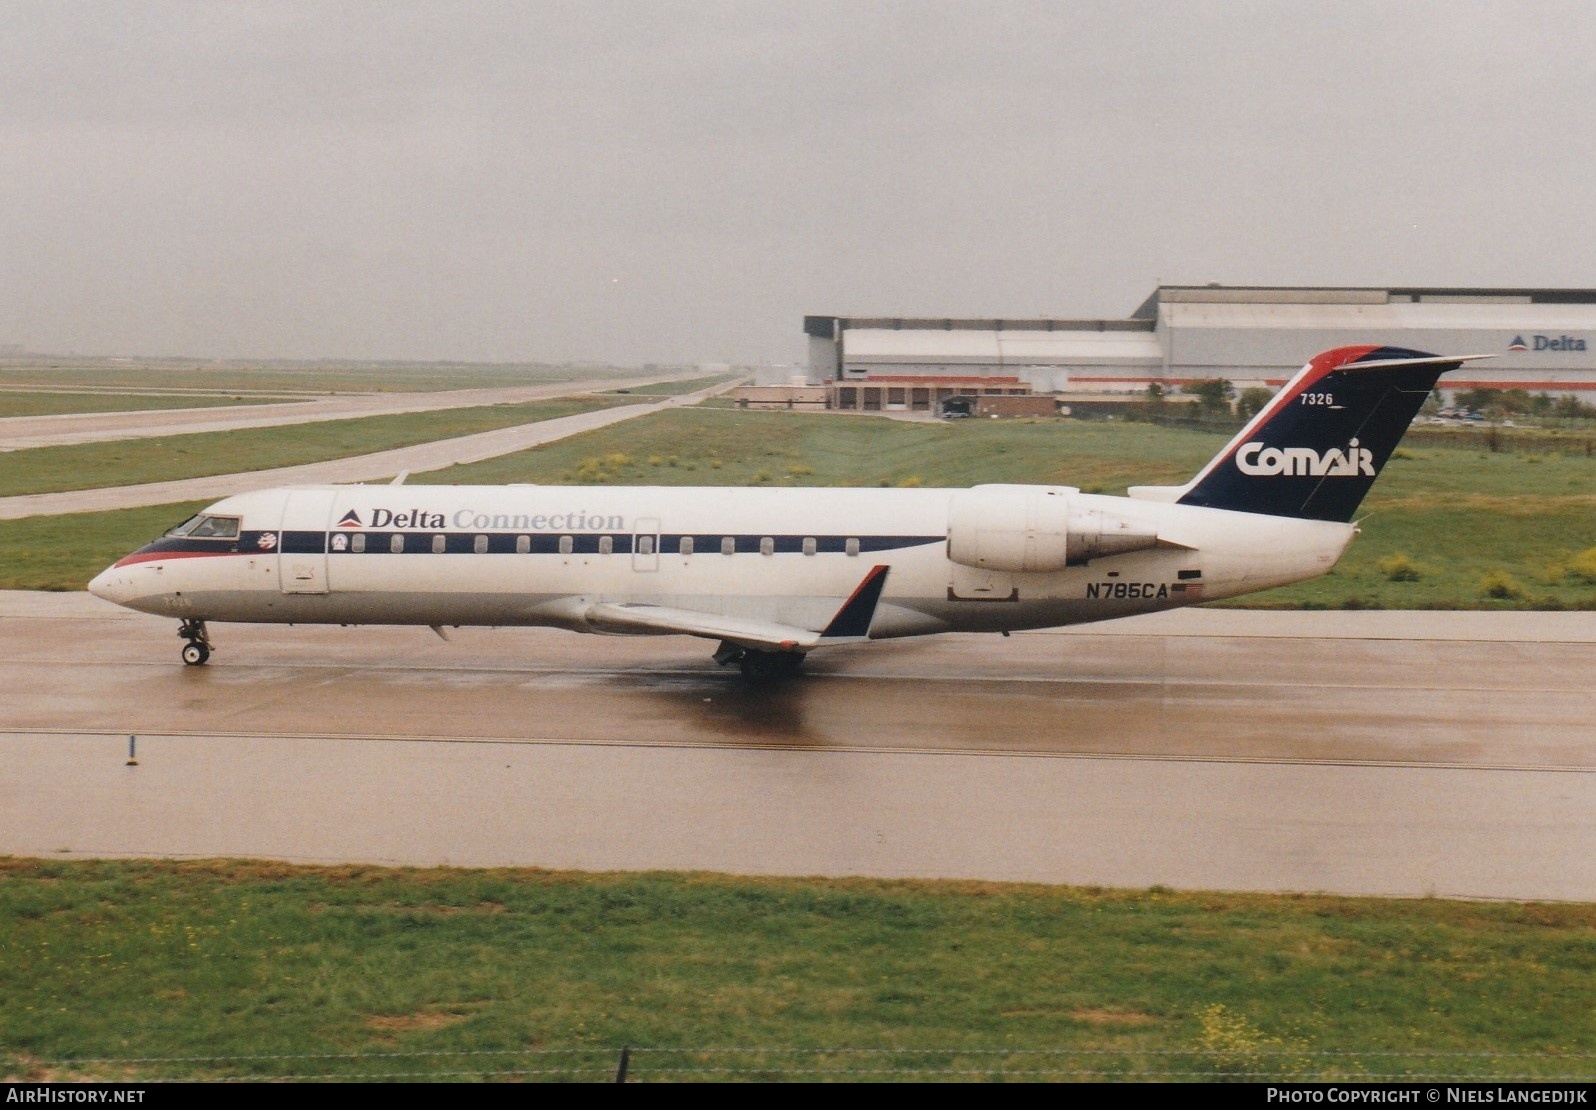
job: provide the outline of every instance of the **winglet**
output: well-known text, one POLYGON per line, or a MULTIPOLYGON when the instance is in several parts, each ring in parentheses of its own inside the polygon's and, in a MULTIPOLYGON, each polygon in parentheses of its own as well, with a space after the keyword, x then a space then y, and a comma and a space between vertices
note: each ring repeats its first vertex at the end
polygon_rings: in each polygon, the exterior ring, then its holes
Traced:
POLYGON ((820 642, 844 638, 867 638, 890 568, 886 565, 877 565, 871 569, 853 593, 837 612, 820 635, 820 642))

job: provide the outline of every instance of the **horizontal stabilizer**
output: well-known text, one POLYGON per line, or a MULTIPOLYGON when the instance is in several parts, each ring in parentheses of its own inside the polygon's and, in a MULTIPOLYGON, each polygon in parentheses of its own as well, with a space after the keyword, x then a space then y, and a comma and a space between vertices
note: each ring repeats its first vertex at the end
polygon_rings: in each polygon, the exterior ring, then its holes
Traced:
POLYGON ((1447 366, 1451 367, 1464 362, 1499 357, 1494 354, 1478 354, 1465 356, 1430 356, 1411 358, 1400 358, 1364 361, 1347 363, 1340 368, 1344 371, 1362 372, 1379 369, 1447 366))

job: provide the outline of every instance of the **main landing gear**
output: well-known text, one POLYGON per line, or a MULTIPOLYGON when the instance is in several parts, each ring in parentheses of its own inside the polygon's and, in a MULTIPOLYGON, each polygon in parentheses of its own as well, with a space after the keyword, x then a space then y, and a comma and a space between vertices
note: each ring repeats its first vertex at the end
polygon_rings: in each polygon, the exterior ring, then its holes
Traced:
POLYGON ((795 677, 801 672, 805 657, 803 652, 771 652, 745 648, 723 640, 713 656, 718 664, 724 666, 736 662, 745 680, 751 683, 771 683, 795 677))
POLYGON ((186 641, 181 653, 181 658, 186 665, 193 666, 204 665, 210 657, 211 647, 204 620, 186 619, 180 622, 178 635, 186 641))

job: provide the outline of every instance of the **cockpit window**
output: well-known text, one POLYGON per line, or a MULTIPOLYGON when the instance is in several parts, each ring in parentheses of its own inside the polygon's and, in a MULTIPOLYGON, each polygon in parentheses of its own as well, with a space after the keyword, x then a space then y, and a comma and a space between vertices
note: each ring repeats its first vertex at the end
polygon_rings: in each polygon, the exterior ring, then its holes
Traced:
POLYGON ((205 519, 204 514, 199 514, 189 518, 171 529, 165 534, 170 537, 177 537, 186 536, 200 522, 205 519))
POLYGON ((240 522, 238 517, 215 516, 201 513, 192 517, 168 532, 167 536, 208 539, 237 539, 239 534, 240 522))

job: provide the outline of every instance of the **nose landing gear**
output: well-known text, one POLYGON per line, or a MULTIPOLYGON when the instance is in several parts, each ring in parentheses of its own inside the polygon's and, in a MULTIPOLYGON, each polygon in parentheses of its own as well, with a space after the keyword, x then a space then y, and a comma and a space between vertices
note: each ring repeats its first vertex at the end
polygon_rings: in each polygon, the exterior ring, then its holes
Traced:
POLYGON ((204 665, 210 657, 211 647, 204 621, 195 619, 185 619, 180 622, 178 634, 186 642, 181 652, 181 657, 185 665, 196 666, 204 665))

